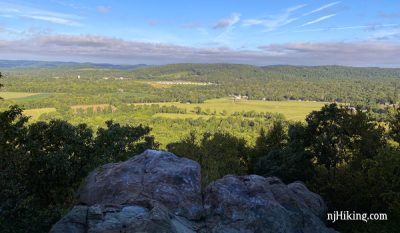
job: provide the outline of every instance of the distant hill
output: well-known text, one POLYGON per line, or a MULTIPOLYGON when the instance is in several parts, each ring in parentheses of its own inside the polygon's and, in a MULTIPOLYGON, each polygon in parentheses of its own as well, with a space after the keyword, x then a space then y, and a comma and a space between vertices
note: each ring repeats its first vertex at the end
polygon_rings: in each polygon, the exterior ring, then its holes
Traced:
POLYGON ((337 65, 325 66, 293 66, 287 65, 265 66, 257 66, 237 64, 174 64, 158 66, 149 66, 134 70, 135 78, 146 79, 152 79, 157 78, 163 80, 167 79, 174 80, 204 81, 215 82, 238 80, 249 80, 286 79, 290 80, 297 79, 325 79, 336 79, 340 78, 347 79, 353 79, 358 78, 363 79, 368 78, 372 79, 393 78, 400 78, 400 68, 359 67, 335 66, 337 65))
POLYGON ((21 60, 0 60, 0 69, 41 69, 64 68, 93 68, 114 69, 125 70, 134 69, 147 66, 145 64, 129 65, 118 65, 103 63, 90 63, 68 62, 63 62, 43 61, 21 60))

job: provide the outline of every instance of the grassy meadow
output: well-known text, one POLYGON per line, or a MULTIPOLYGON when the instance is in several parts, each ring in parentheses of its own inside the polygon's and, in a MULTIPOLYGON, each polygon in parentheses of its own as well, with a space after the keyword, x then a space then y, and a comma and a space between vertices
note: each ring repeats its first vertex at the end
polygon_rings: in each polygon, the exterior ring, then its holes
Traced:
POLYGON ((5 99, 18 99, 23 98, 30 97, 38 95, 40 95, 40 93, 36 93, 22 92, 0 92, 0 96, 5 99))
MULTIPOLYGON (((250 100, 242 100, 234 102, 231 98, 222 98, 220 99, 216 99, 208 100, 201 104, 190 104, 174 102, 162 103, 156 103, 162 106, 175 106, 179 108, 183 108, 187 110, 188 114, 159 113, 154 116, 160 117, 175 118, 183 119, 181 118, 197 118, 202 116, 194 114, 195 108, 200 107, 204 111, 216 112, 218 116, 229 115, 235 112, 246 112, 250 111, 259 112, 266 112, 282 114, 288 120, 302 121, 311 111, 318 110, 326 103, 322 102, 302 101, 272 101, 250 100)), ((144 104, 136 104, 140 106, 144 104)))
POLYGON ((35 109, 28 109, 24 110, 24 114, 31 117, 31 120, 38 120, 41 115, 45 113, 55 112, 56 110, 56 108, 39 108, 35 109))

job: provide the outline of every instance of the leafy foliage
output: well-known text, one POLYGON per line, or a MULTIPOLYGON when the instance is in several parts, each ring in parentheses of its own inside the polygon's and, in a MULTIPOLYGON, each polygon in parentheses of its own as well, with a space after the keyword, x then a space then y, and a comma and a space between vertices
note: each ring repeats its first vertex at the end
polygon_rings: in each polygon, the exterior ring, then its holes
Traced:
POLYGON ((200 163, 202 171, 202 185, 204 187, 211 182, 228 174, 236 174, 238 175, 247 173, 247 153, 248 149, 246 146, 246 141, 228 134, 222 133, 209 134, 205 133, 198 144, 196 135, 192 132, 188 137, 177 143, 172 143, 167 146, 168 150, 178 155, 188 157, 200 163))
POLYGON ((101 164, 115 161, 119 161, 126 160, 131 155, 142 151, 147 148, 156 148, 159 146, 155 141, 153 136, 149 136, 151 129, 147 126, 145 127, 141 125, 135 127, 131 126, 122 126, 118 123, 114 123, 111 121, 107 121, 106 124, 107 128, 101 128, 98 130, 96 139, 94 141, 95 154, 102 159, 101 164))
POLYGON ((314 111, 308 116, 306 120, 308 124, 307 130, 309 135, 307 143, 311 152, 315 157, 318 164, 324 165, 329 171, 335 172, 337 167, 345 164, 360 167, 362 160, 370 158, 377 154, 378 150, 385 146, 385 142, 383 136, 384 129, 376 124, 377 123, 366 114, 359 109, 355 110, 345 107, 338 107, 337 104, 331 104, 324 107, 319 111, 314 111))
MULTIPOLYGON (((312 155, 304 148, 304 140, 306 136, 306 130, 304 126, 299 123, 296 124, 290 125, 289 124, 288 135, 278 141, 280 146, 271 150, 267 148, 264 152, 268 152, 254 161, 256 161, 253 165, 254 173, 266 176, 276 176, 280 178, 285 182, 292 182, 298 180, 306 181, 311 179, 315 174, 315 170, 312 161, 312 155)), ((255 149, 260 150, 260 144, 262 145, 265 140, 264 139, 263 132, 261 132, 256 144, 255 149)), ((276 133, 276 129, 272 128, 268 134, 272 136, 276 133)), ((279 132, 278 135, 284 135, 285 132, 279 132)))
POLYGON ((256 165, 254 163, 260 158, 266 156, 271 152, 277 150, 282 150, 285 146, 287 142, 287 136, 282 122, 280 121, 275 121, 268 133, 267 134, 263 128, 260 130, 260 134, 256 141, 255 147, 254 147, 251 158, 250 157, 251 163, 251 167, 253 167, 256 165))
MULTIPOLYGON (((398 147, 387 146, 384 128, 378 125, 375 119, 359 109, 354 110, 346 107, 340 107, 335 104, 325 105, 320 111, 312 112, 307 118, 307 124, 303 126, 299 123, 289 126, 288 139, 287 144, 276 150, 270 150, 262 144, 266 137, 262 131, 257 142, 268 154, 258 159, 254 169, 256 173, 266 176, 277 176, 287 182, 301 180, 307 183, 312 190, 322 195, 330 210, 350 210, 363 213, 388 213, 389 222, 378 222, 366 225, 356 223, 336 223, 335 227, 342 232, 392 232, 399 227, 398 223, 400 219, 399 209, 400 191, 400 151, 398 147)), ((390 129, 389 133, 395 139, 398 121, 395 116, 390 122, 390 129)))
POLYGON ((28 118, 22 114, 22 109, 14 105, 7 111, 0 113, 0 198, 0 226, 3 232, 26 232, 28 228, 30 232, 47 232, 50 226, 64 214, 75 202, 74 193, 88 172, 105 162, 117 162, 125 159, 148 148, 157 147, 153 137, 149 136, 150 128, 139 126, 122 126, 108 121, 106 129, 100 128, 95 138, 93 132, 85 124, 72 125, 65 121, 59 120, 52 120, 48 122, 38 122, 27 125, 28 118), (114 152, 116 156, 109 154, 114 152))
POLYGON ((391 117, 389 121, 390 133, 390 137, 395 141, 400 144, 400 109, 399 107, 391 117))
MULTIPOLYGON (((1 71, 0 73, 0 79, 3 77, 1 71)), ((1 88, 2 86, 3 88, 3 84, 0 83, 0 90, 1 88)), ((2 99, 1 95, 0 97, 0 101, 2 99)))

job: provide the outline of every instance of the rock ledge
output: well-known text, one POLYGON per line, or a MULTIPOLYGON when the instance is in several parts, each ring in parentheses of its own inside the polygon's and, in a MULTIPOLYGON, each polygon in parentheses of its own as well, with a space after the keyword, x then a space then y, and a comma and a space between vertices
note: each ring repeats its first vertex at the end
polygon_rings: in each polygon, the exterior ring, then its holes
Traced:
POLYGON ((171 153, 152 150, 148 150, 124 162, 108 164, 101 167, 90 173, 82 187, 78 192, 80 202, 64 217, 51 228, 51 233, 192 233, 305 233, 334 233, 335 231, 326 227, 324 222, 326 207, 321 197, 309 191, 302 182, 296 182, 286 185, 275 177, 265 178, 257 175, 239 176, 228 175, 210 184, 202 194, 200 184, 200 167, 198 163, 188 159, 178 157, 171 153))

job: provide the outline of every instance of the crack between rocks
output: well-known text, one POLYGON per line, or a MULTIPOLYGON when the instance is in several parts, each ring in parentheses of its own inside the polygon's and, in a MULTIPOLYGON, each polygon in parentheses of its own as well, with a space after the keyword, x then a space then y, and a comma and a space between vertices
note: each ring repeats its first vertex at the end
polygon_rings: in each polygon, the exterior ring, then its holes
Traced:
POLYGON ((88 220, 89 214, 89 207, 87 207, 86 210, 86 216, 85 223, 86 221, 85 228, 85 233, 88 233, 89 229, 89 218, 88 220))

